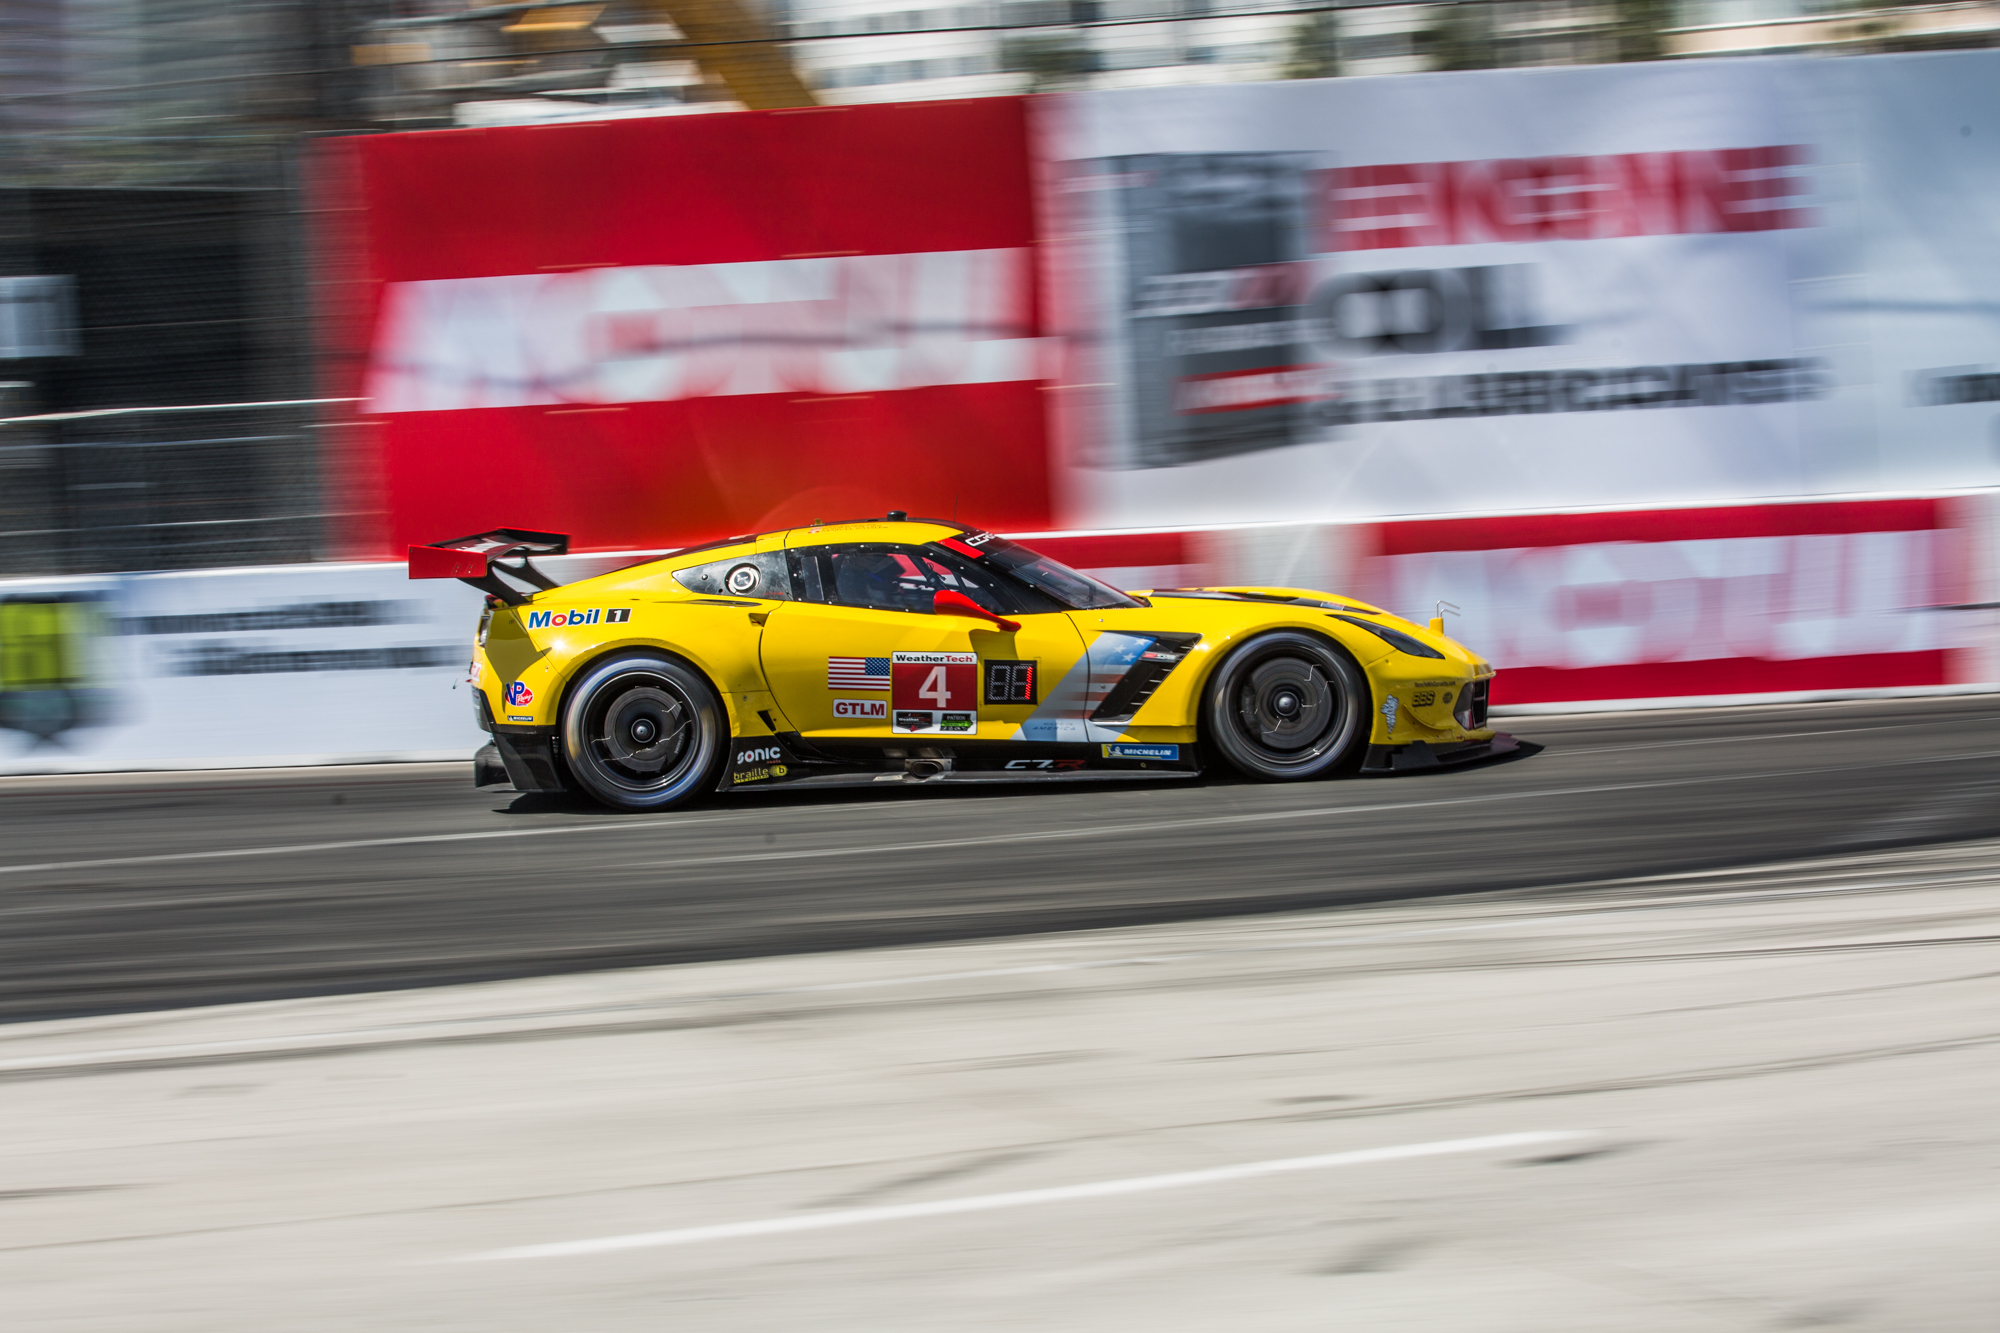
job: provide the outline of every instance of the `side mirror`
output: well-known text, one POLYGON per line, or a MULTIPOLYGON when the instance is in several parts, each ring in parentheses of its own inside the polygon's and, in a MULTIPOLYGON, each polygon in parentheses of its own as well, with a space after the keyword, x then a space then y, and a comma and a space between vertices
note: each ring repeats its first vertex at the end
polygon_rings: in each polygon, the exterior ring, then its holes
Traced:
POLYGON ((933 596, 933 611, 940 615, 954 615, 975 618, 990 622, 1002 630, 1011 632, 1020 630, 1019 622, 999 616, 979 605, 964 594, 951 590, 939 590, 933 596))

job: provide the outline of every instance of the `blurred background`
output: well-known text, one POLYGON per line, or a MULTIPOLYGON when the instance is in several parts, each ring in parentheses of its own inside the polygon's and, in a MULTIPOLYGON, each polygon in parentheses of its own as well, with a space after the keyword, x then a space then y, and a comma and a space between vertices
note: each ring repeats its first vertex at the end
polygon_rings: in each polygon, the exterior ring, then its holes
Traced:
POLYGON ((1818 5, 1762 0, 1482 0, 1451 4, 1154 3, 1150 0, 1021 0, 889 8, 865 3, 500 5, 154 0, 19 0, 0 8, 0 265, 6 273, 0 575, 257 564, 314 559, 332 550, 324 485, 302 158, 320 136, 816 101, 832 104, 1802 51, 1825 54, 1991 46, 2000 30, 2000 11, 1986 4, 1818 5), (768 69, 744 74, 738 41, 768 38, 768 69))
POLYGON ((471 6, 412 0, 0 0, 0 1106, 0 1278, 10 1326, 69 1330, 644 1329, 1273 1329, 1578 1330, 1994 1327, 2000 750, 2000 1, 1536 0, 1334 4, 1273 0, 675 0, 471 6), (1447 631, 1497 666, 1492 704, 1526 760, 1330 783, 1165 782, 749 792, 663 819, 625 819, 563 795, 472 788, 475 590, 406 576, 406 547, 508 525, 570 534, 564 580, 714 537, 898 509, 979 523, 1129 588, 1245 583, 1349 593, 1447 631))
POLYGON ((571 532, 575 551, 632 552, 889 507, 966 515, 1134 585, 1207 579, 1343 585, 1415 616, 1443 598, 1469 608, 1465 631, 1511 673, 1498 705, 1974 687, 1995 680, 1989 490, 2000 483, 1992 135, 1999 7, 1981 2, 1874 7, 1753 0, 1471 0, 1450 4, 1001 0, 919 7, 705 0, 556 5, 43 0, 0 10, 0 588, 20 610, 0 646, 0 766, 233 756, 456 753, 465 730, 192 744, 159 730, 238 696, 175 703, 147 692, 231 662, 320 674, 357 624, 403 626, 395 668, 361 656, 337 683, 433 715, 467 608, 393 581, 403 546, 507 523, 571 532), (1634 542, 1625 511, 1671 512, 1634 542), (1689 515, 1768 501, 1784 514, 1689 515), (317 583, 257 573, 309 563, 317 583))

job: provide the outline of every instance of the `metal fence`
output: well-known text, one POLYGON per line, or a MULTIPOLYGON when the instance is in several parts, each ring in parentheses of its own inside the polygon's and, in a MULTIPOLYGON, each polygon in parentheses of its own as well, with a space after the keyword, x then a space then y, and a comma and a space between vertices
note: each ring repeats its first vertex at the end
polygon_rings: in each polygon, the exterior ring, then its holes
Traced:
POLYGON ((310 559, 325 548, 314 402, 128 409, 0 419, 0 573, 17 575, 152 570, 292 562, 310 559))
POLYGON ((60 297, 33 306, 35 341, 16 340, 0 378, 0 576, 311 560, 322 548, 313 394, 313 366, 305 251, 288 150, 271 152, 231 185, 29 184, 0 189, 0 251, 12 272, 44 280, 29 292, 60 297))

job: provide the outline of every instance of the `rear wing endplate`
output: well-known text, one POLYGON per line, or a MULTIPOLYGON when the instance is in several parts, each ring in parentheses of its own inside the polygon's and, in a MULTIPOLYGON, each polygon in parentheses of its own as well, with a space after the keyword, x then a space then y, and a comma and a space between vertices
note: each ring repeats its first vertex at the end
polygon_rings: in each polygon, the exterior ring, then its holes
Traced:
POLYGON ((457 578, 510 605, 522 605, 534 594, 501 579, 503 573, 538 590, 552 589, 560 585, 531 564, 529 556, 566 554, 569 538, 564 534, 504 528, 465 537, 409 547, 408 570, 410 579, 457 578))

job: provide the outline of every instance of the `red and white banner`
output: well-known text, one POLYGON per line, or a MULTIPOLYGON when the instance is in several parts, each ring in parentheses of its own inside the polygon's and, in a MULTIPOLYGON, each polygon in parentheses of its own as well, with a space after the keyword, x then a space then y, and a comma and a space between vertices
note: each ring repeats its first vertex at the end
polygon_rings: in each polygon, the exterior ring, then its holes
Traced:
POLYGON ((1950 501, 1897 500, 1370 524, 1354 590, 1359 596, 1421 621, 1445 601, 1460 608, 1447 628, 1505 670, 1494 702, 1512 704, 1930 687, 1969 682, 1952 650, 1971 645, 1964 606, 1971 578, 1969 532, 1955 522, 1950 501))
POLYGON ((994 526, 1043 527, 1052 519, 1024 103, 1005 99, 380 135, 333 141, 318 166, 330 290, 329 366, 339 391, 361 400, 344 436, 363 483, 347 503, 371 519, 349 541, 356 554, 392 554, 404 545, 503 525, 569 532, 577 549, 648 548, 896 508, 920 514, 975 509, 994 526))
POLYGON ((1035 547, 1131 587, 1207 584, 1303 587, 1352 595, 1421 623, 1450 603, 1446 630, 1500 668, 1492 700, 1499 706, 1677 699, 1713 701, 1759 695, 1814 695, 1969 686, 1995 681, 1994 579, 1991 500, 1983 497, 1788 504, 1373 523, 1029 537, 1035 547))

